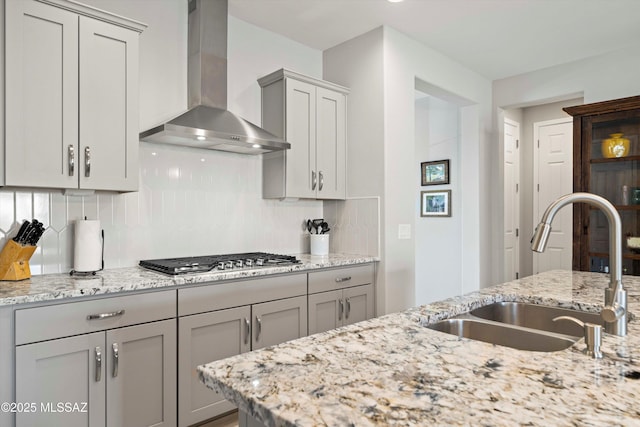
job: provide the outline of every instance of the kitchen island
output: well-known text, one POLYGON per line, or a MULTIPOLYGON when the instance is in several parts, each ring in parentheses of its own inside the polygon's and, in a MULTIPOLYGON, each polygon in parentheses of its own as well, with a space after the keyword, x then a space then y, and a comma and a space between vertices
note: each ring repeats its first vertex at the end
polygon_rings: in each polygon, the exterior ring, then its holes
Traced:
POLYGON ((249 353, 203 365, 198 368, 201 379, 208 386, 219 390, 249 416, 269 426, 470 425, 588 425, 593 426, 640 425, 640 324, 633 314, 640 305, 640 278, 624 276, 623 283, 628 292, 630 319, 627 337, 603 334, 603 359, 595 360, 583 354, 584 339, 565 350, 545 353, 518 350, 466 339, 428 329, 426 325, 494 302, 519 301, 597 312, 602 308, 604 289, 608 286, 609 276, 597 273, 553 271, 480 290, 463 296, 389 315, 249 353))

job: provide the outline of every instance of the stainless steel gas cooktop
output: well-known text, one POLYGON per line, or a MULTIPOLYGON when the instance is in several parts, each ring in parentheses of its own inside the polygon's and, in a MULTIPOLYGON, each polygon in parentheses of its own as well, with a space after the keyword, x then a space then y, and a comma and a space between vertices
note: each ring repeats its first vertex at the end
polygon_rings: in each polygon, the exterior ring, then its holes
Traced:
POLYGON ((248 269, 270 267, 297 264, 301 262, 294 256, 283 255, 260 252, 254 252, 252 253, 228 254, 220 255, 187 257, 149 260, 141 260, 139 264, 142 267, 167 274, 173 275, 203 272, 248 269))

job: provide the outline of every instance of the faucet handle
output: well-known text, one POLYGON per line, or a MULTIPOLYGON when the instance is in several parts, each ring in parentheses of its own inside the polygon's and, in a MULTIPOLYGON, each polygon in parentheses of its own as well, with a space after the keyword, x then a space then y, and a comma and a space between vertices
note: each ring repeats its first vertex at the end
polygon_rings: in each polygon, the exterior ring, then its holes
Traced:
POLYGON ((584 352, 595 359, 599 359, 603 357, 603 355, 600 349, 602 340, 602 326, 595 324, 581 321, 571 316, 558 316, 553 319, 553 321, 566 320, 571 321, 583 328, 585 343, 587 347, 584 352))
POLYGON ((625 313, 625 308, 619 304, 614 301, 612 304, 604 306, 601 312, 601 316, 604 321, 610 323, 615 322, 621 318, 625 313))

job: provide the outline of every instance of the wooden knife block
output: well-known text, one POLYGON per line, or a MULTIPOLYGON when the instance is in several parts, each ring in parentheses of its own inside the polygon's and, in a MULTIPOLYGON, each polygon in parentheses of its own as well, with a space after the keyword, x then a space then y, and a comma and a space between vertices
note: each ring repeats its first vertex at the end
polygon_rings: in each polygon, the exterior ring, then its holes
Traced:
POLYGON ((30 278, 31 274, 29 264, 29 260, 35 251, 37 247, 29 245, 24 246, 9 239, 0 254, 0 280, 18 281, 30 278))

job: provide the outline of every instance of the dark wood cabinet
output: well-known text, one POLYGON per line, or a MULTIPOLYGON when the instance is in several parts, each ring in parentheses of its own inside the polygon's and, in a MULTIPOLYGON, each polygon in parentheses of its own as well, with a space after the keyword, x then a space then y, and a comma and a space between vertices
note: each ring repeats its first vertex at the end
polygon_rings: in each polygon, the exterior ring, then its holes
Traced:
MULTIPOLYGON (((623 246, 623 274, 640 275, 640 249, 632 248, 633 237, 640 237, 640 96, 626 98, 576 106, 563 109, 574 118, 574 157, 573 166, 574 192, 587 192, 599 195, 607 199, 617 208, 622 220, 623 246), (628 150, 621 150, 616 153, 617 157, 606 157, 603 152, 603 143, 613 135, 620 133, 628 140, 628 150)), ((607 271, 609 264, 608 222, 602 212, 585 204, 574 206, 573 241, 573 269, 585 271, 607 271)))

